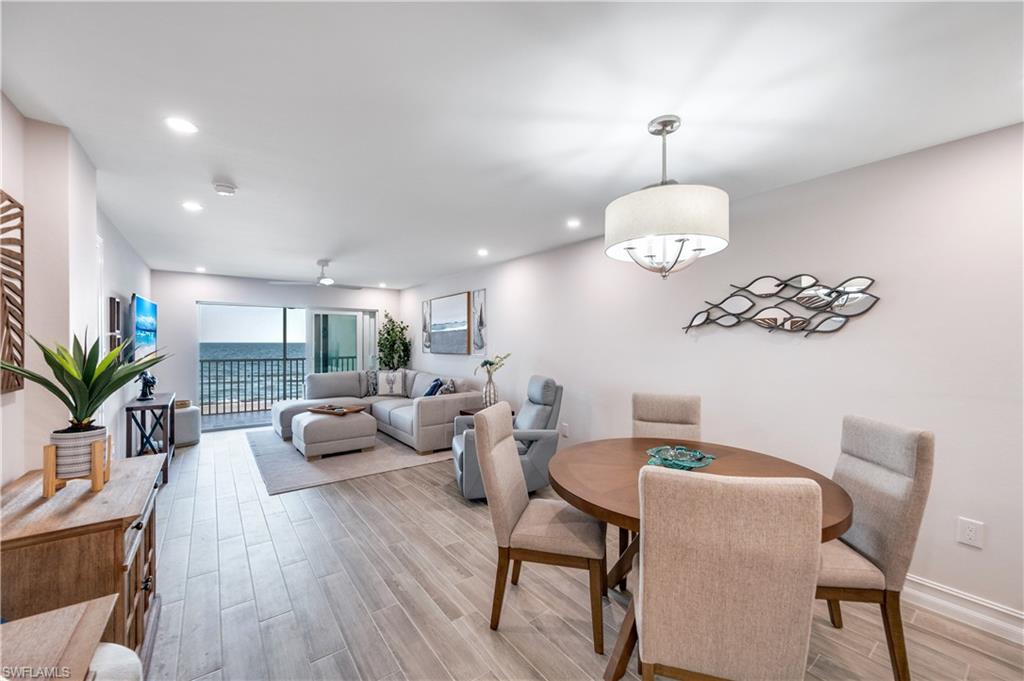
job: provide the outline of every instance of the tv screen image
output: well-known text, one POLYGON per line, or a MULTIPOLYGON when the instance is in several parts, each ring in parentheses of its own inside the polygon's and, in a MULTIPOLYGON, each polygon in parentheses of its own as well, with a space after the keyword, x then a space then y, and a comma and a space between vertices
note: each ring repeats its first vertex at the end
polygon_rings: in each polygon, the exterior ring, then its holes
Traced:
POLYGON ((134 358, 139 359, 156 352, 157 334, 157 304, 139 295, 133 295, 132 307, 134 331, 134 358))

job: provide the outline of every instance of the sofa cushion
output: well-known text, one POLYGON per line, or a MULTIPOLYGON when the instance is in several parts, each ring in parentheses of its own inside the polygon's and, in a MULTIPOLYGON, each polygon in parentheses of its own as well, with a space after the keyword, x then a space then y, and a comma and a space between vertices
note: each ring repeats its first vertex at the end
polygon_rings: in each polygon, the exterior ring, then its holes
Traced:
POLYGON ((413 398, 417 397, 424 396, 432 384, 434 380, 440 377, 426 372, 417 372, 414 379, 408 396, 413 398))
POLYGON ((377 420, 389 425, 393 425, 391 421, 391 414, 393 410, 412 405, 412 400, 408 398, 403 397, 393 398, 373 402, 372 414, 377 420))
POLYGON ((394 408, 390 412, 390 424, 391 426, 411 435, 413 434, 413 413, 414 407, 411 405, 394 408))
POLYGON ((316 399, 341 396, 362 397, 364 393, 361 378, 361 372, 353 371, 344 372, 310 373, 305 378, 305 393, 307 399, 316 399))
POLYGON ((455 380, 450 378, 444 382, 444 383, 437 393, 441 395, 452 394, 458 392, 455 380))
POLYGON ((406 397, 406 372, 401 369, 393 371, 382 371, 378 372, 378 395, 400 396, 406 397))
POLYGON ((405 369, 405 381, 404 386, 405 390, 403 394, 408 397, 415 397, 420 395, 413 395, 413 387, 418 371, 410 369, 405 369))

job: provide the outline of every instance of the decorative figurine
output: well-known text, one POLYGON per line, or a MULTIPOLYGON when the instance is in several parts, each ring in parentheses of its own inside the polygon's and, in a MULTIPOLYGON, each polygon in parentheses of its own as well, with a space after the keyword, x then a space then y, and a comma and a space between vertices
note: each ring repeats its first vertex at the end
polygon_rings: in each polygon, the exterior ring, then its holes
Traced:
POLYGON ((141 382, 142 386, 138 400, 143 401, 154 400, 153 393, 158 381, 156 377, 147 371, 143 371, 136 380, 136 382, 141 382))

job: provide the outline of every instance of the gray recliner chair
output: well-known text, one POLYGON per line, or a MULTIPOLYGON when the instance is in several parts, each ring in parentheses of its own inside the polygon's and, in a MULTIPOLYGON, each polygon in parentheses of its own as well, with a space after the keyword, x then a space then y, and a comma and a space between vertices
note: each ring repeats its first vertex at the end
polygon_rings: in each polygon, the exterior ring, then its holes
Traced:
MULTIPOLYGON (((528 493, 549 485, 548 464, 557 449, 559 433, 557 429, 563 391, 563 387, 550 378, 532 375, 529 382, 527 396, 515 418, 513 436, 516 441, 528 493)), ((452 442, 453 458, 456 480, 459 488, 466 499, 482 499, 486 497, 477 456, 475 433, 472 416, 458 416, 455 420, 455 435, 452 442)))

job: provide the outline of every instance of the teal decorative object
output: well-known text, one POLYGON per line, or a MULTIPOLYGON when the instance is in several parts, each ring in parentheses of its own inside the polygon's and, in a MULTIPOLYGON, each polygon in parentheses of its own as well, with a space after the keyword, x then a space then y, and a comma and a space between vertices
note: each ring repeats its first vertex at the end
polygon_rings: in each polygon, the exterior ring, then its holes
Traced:
POLYGON ((646 450, 650 457, 647 464, 682 470, 691 470, 706 467, 715 459, 714 455, 706 453, 680 445, 666 445, 646 450))

